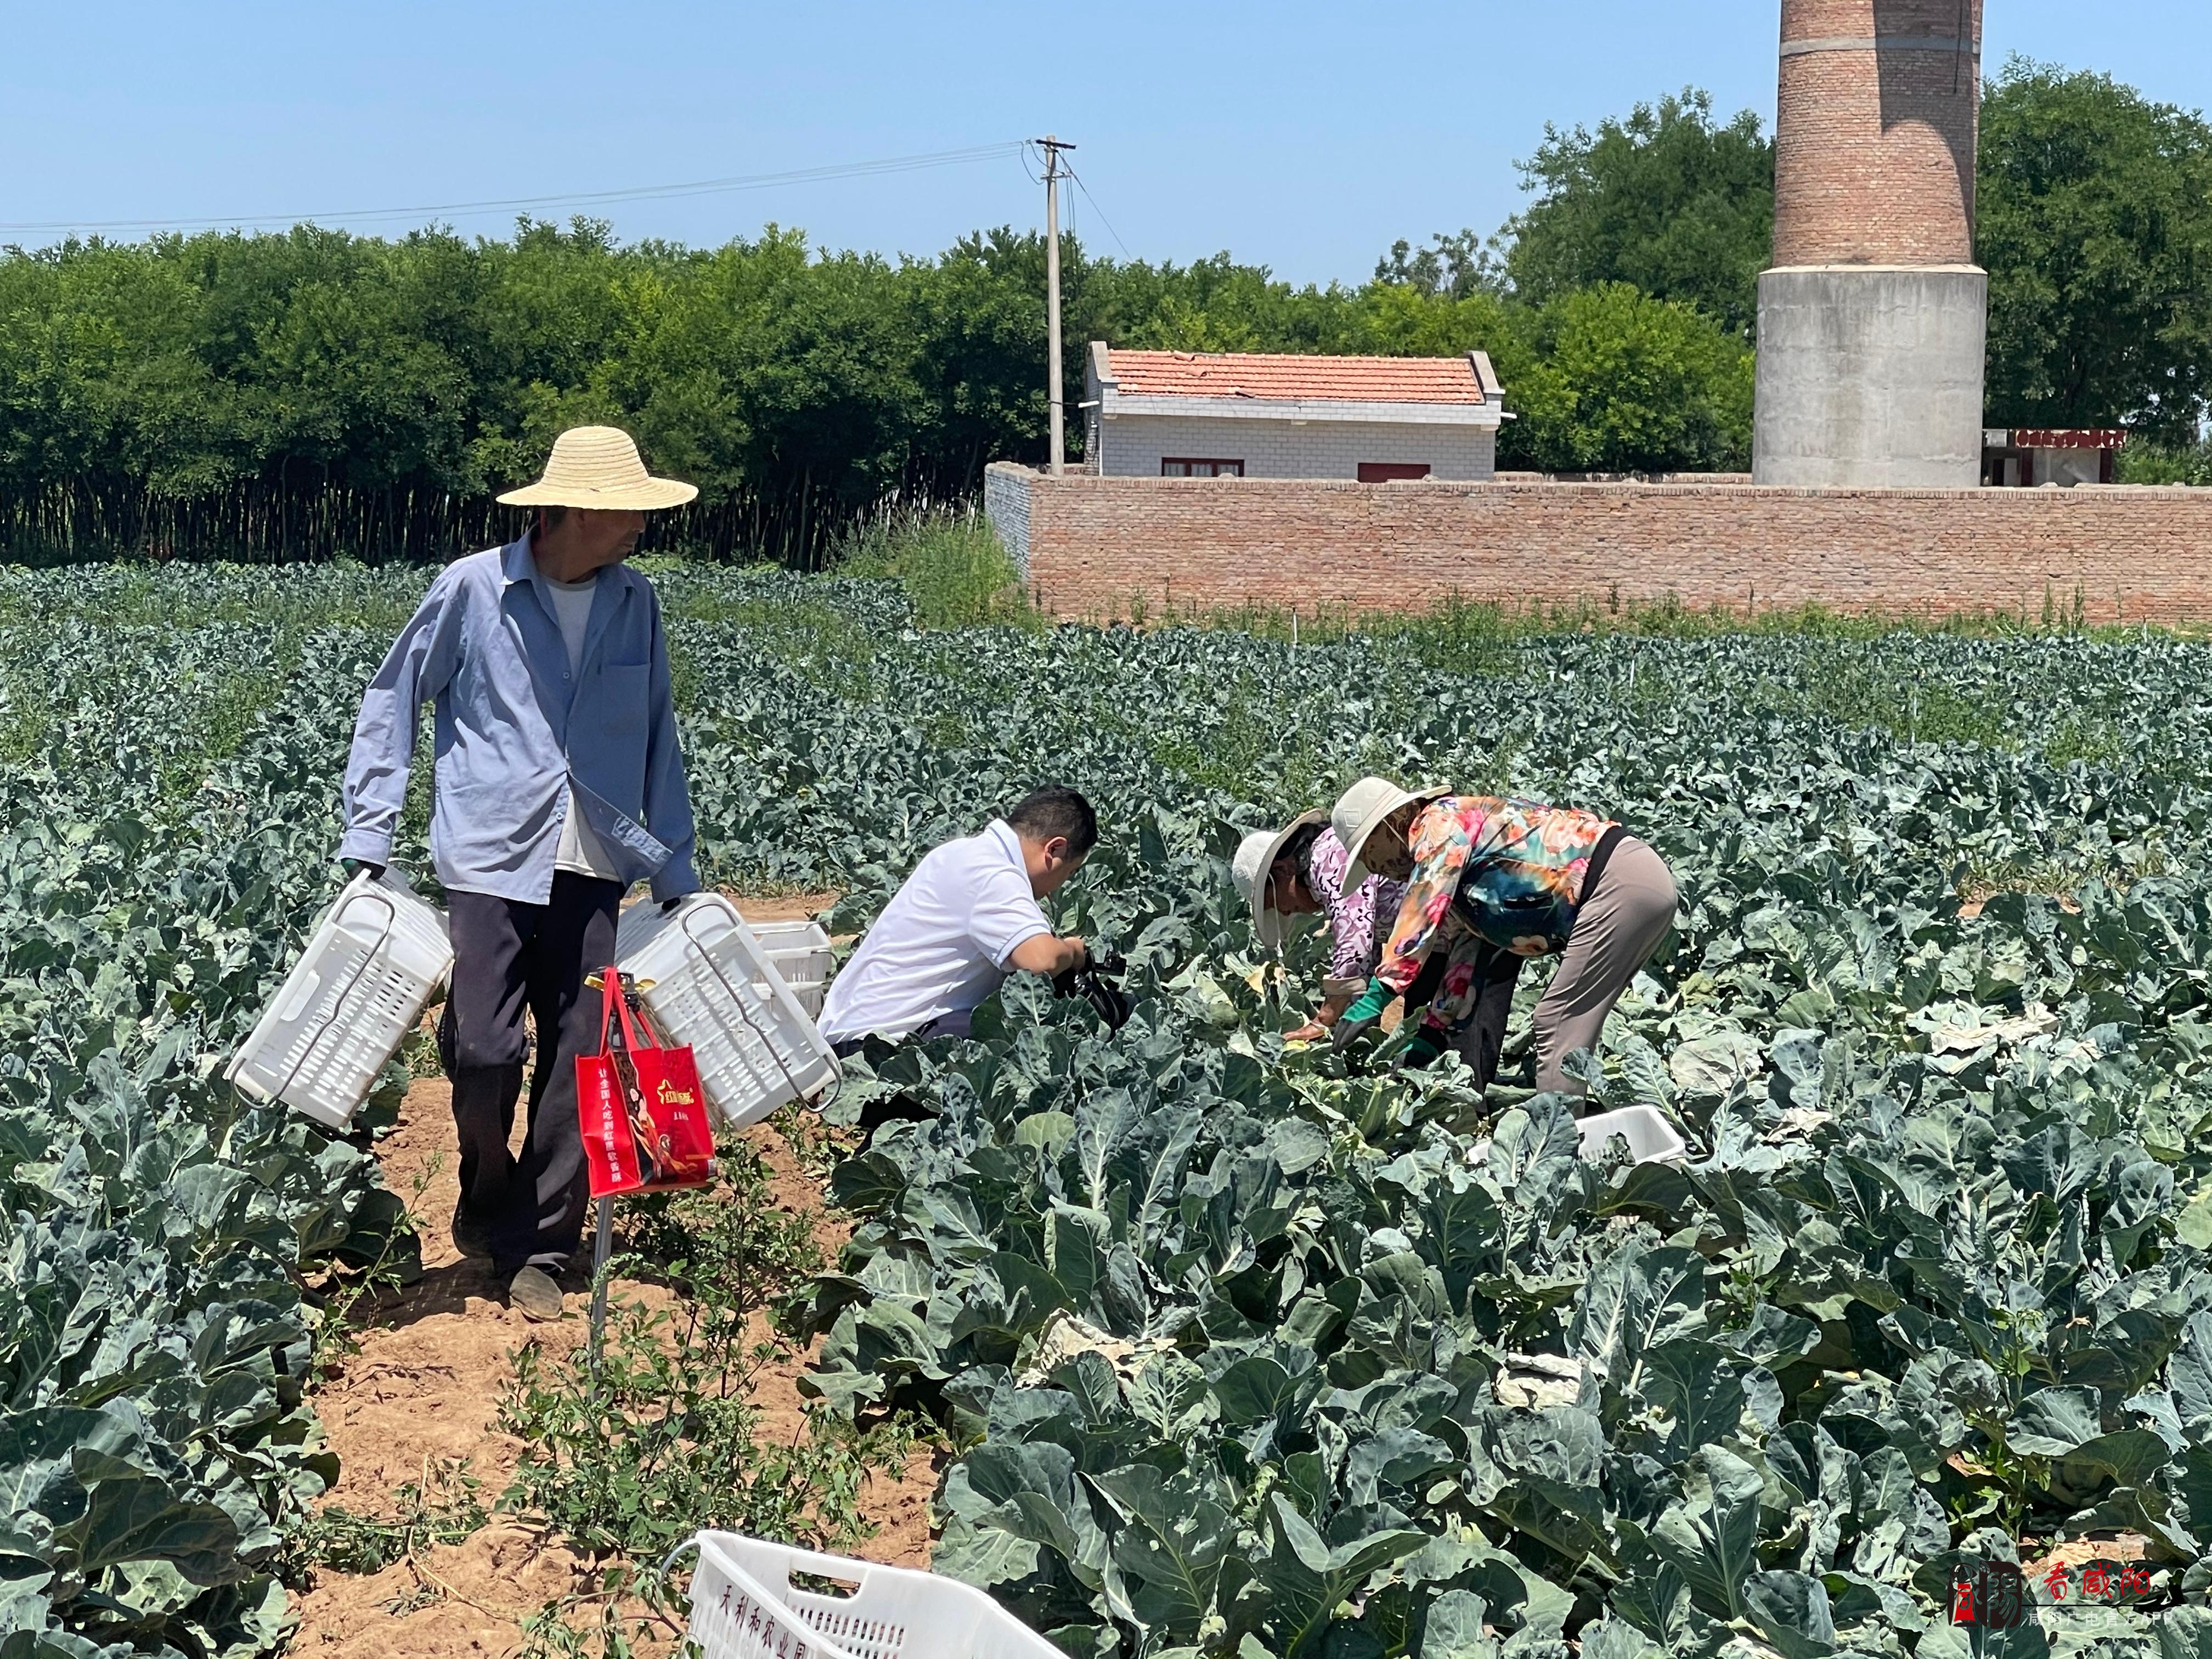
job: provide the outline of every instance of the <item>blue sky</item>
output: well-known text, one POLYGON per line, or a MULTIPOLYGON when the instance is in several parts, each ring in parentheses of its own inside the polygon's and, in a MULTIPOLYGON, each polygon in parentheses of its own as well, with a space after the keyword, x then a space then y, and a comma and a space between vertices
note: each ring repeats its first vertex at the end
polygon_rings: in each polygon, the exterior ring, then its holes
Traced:
MULTIPOLYGON (((1500 222, 1521 200, 1513 161, 1531 152, 1547 122, 1590 122, 1686 83, 1709 88, 1723 112, 1749 106, 1771 120, 1778 0, 1606 0, 1437 6, 1139 0, 1117 6, 897 5, 833 0, 775 6, 684 4, 671 0, 379 5, 4 2, 0 28, 0 223, 236 218, 572 194, 940 152, 1055 131, 1080 143, 1073 159, 1096 200, 1074 199, 1075 227, 1093 246, 1180 261, 1225 248, 1300 282, 1364 278, 1394 238, 1500 222)), ((1012 151, 980 163, 607 207, 619 235, 714 243, 776 220, 829 245, 928 253, 974 227, 1040 222, 1041 194, 1012 151)), ((2212 101, 2212 8, 2203 0, 1990 0, 1990 64, 2014 52, 2115 74, 2158 98, 2197 108, 2212 101)), ((463 231, 500 233, 514 216, 505 210, 443 216, 463 231)), ((52 230, 0 228, 0 241, 50 242, 52 230)))

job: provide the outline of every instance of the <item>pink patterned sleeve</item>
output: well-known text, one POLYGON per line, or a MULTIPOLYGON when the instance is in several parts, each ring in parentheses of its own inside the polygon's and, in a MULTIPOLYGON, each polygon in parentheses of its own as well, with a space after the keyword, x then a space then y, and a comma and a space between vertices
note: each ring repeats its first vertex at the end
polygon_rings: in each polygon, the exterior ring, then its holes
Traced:
POLYGON ((1325 831, 1315 842, 1308 860, 1310 883, 1328 918, 1332 937, 1329 979, 1364 982, 1373 971, 1379 952, 1375 924, 1378 911, 1395 916, 1396 900, 1402 896, 1402 887, 1372 876, 1348 895, 1338 892, 1349 860, 1345 848, 1332 831, 1325 831))

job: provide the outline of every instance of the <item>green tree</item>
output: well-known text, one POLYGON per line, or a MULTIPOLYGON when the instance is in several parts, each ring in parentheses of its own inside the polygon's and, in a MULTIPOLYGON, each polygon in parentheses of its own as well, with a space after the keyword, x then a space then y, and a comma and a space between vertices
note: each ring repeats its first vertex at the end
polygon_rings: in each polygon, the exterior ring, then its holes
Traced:
POLYGON ((1531 337, 1535 320, 1527 308, 1489 293, 1476 291, 1455 299, 1447 292, 1426 294, 1409 285, 1376 281, 1363 291, 1352 319, 1353 332, 1346 348, 1357 353, 1398 356, 1445 356, 1475 349, 1486 351, 1502 379, 1517 378, 1534 359, 1531 337))
MULTIPOLYGON (((909 261, 904 269, 906 325, 913 336, 914 371, 921 411, 916 437, 919 488, 933 499, 953 499, 970 490, 991 459, 1042 456, 1047 421, 1044 248, 1042 234, 1003 228, 963 238, 938 259, 909 261)), ((1070 435, 1079 449, 1082 422, 1073 416, 1083 382, 1085 352, 1071 330, 1063 341, 1070 435)), ((1063 276, 1064 295, 1073 291, 1084 270, 1079 248, 1072 247, 1063 276)))
POLYGON ((1225 252, 1188 264, 1097 261, 1085 272, 1086 315, 1095 337, 1122 347, 1205 351, 1328 352, 1346 350, 1356 295, 1340 284, 1297 288, 1274 277, 1267 267, 1239 264, 1225 252))
POLYGON ((1503 261, 1504 236, 1497 234, 1486 242, 1470 228, 1455 234, 1436 233, 1428 246, 1417 249, 1401 238, 1378 263, 1373 276, 1376 283, 1409 288, 1423 295, 1462 300, 1480 294, 1501 295, 1510 288, 1503 261))
POLYGON ((1694 305, 1747 339, 1756 323, 1756 277, 1770 260, 1772 240, 1774 154, 1756 115, 1747 110, 1723 125, 1715 122, 1710 94, 1688 88, 1653 106, 1638 104, 1627 118, 1565 131, 1549 125, 1534 158, 1521 164, 1526 185, 1538 198, 1506 226, 1505 271, 1519 296, 1538 306, 1595 283, 1626 283, 1656 298, 1694 305))
POLYGON ((1753 353, 1742 341, 1696 307, 1645 295, 1626 283, 1602 283, 1573 291, 1543 309, 1535 324, 1534 357, 1507 386, 1508 404, 1521 417, 1508 425, 1500 447, 1504 461, 1558 471, 1729 471, 1748 465, 1754 378, 1753 353))
POLYGON ((2155 485, 2185 484, 2198 487, 2212 487, 2212 441, 2200 441, 2179 447, 2152 442, 2131 442, 2119 453, 2117 481, 2124 483, 2155 485))
POLYGON ((1993 83, 1984 102, 1979 165, 1978 255, 1991 276, 1988 405, 1992 421, 2020 425, 2100 426, 2119 423, 2172 446, 2193 441, 2212 392, 2212 129, 2199 114, 2152 102, 2106 75, 2064 70, 2014 58, 1993 83))

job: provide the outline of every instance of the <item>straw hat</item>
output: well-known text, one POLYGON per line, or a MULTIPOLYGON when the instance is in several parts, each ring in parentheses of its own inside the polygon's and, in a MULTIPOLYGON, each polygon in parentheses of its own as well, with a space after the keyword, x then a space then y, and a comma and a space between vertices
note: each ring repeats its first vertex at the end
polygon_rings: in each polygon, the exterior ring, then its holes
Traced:
POLYGON ((538 483, 499 495, 499 502, 517 506, 559 506, 576 508, 650 510, 672 507, 691 501, 698 494, 695 484, 649 476, 631 436, 618 428, 601 425, 568 428, 556 438, 543 476, 538 483))
POLYGON ((1255 935, 1262 949, 1275 950, 1281 942, 1283 915, 1267 902, 1267 877, 1288 842, 1304 827, 1326 822, 1326 815, 1316 810, 1301 815, 1277 832, 1257 831, 1245 836, 1232 860, 1231 872, 1237 892, 1250 908, 1255 935))
POLYGON ((1331 812, 1331 826, 1350 854, 1340 891, 1349 894, 1371 874, 1363 864, 1361 856, 1367 841, 1388 817, 1407 805, 1431 801, 1451 793, 1448 787, 1438 787, 1410 793, 1385 779, 1369 777, 1359 780, 1341 795, 1331 812))

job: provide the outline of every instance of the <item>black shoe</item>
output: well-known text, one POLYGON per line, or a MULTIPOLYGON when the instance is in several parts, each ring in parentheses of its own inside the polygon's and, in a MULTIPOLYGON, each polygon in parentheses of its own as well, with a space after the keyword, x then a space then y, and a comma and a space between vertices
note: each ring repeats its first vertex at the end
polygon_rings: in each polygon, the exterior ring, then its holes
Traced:
POLYGON ((485 1258, 492 1256, 492 1223, 470 1212, 464 1200, 458 1203, 452 1219, 450 1231, 454 1247, 464 1257, 485 1258))

